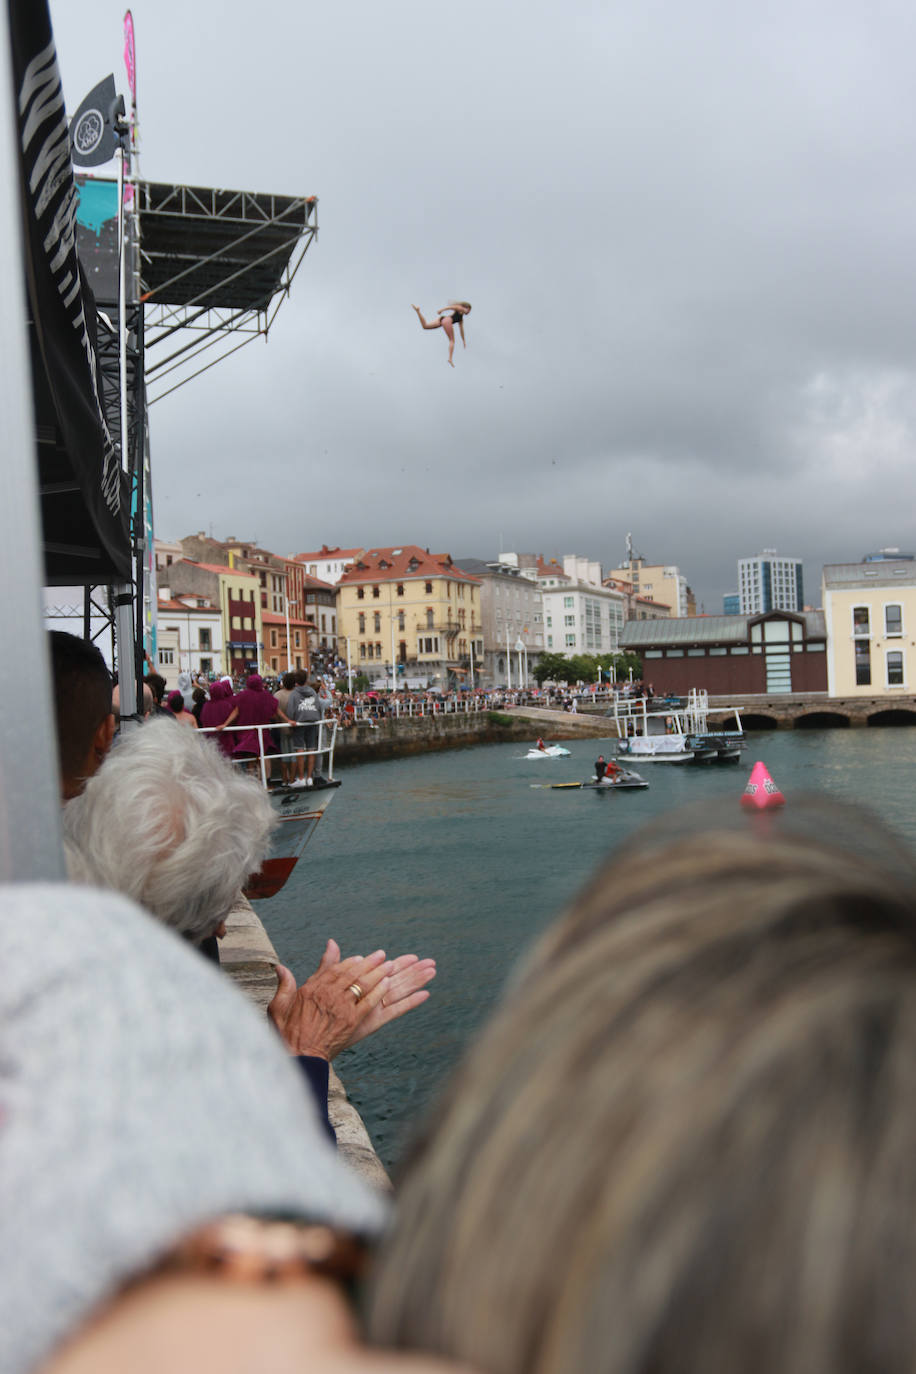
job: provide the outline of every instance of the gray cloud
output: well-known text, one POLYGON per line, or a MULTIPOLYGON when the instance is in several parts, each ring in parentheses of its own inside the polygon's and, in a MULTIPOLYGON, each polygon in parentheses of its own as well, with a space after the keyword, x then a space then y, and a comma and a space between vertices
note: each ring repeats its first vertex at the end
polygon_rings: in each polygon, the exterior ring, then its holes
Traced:
MULTIPOLYGON (((519 6, 473 0, 452 10, 415 0, 309 8, 278 0, 257 16, 233 0, 135 7, 144 175, 218 185, 318 195, 321 230, 271 335, 152 410, 157 528, 166 537, 204 526, 256 536, 273 548, 410 541, 489 556, 499 544, 618 561, 628 529, 647 556, 678 563, 711 612, 735 583, 735 559, 769 545, 805 557, 809 596, 815 596, 821 562, 846 560, 887 542, 912 547, 916 274, 913 264, 914 18, 907 6, 814 2, 769 7, 714 2, 613 8, 584 0, 519 6), (431 311, 455 294, 475 303, 452 373, 442 335, 421 333, 409 303, 431 311)), ((52 9, 69 108, 111 67, 122 84, 118 21, 96 0, 76 10, 57 0, 52 9)))

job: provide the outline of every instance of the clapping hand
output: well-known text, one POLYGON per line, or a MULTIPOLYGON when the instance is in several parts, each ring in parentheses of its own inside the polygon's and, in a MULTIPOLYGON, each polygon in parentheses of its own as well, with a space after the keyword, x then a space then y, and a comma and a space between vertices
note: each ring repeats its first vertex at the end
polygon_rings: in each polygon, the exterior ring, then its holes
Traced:
POLYGON ((268 1007, 268 1015, 293 1054, 333 1059, 338 1053, 424 1002, 429 996, 426 986, 436 975, 435 961, 410 954, 388 961, 381 949, 367 957, 354 956, 342 961, 338 944, 331 938, 316 972, 299 988, 292 973, 285 965, 277 964, 278 990, 268 1007))

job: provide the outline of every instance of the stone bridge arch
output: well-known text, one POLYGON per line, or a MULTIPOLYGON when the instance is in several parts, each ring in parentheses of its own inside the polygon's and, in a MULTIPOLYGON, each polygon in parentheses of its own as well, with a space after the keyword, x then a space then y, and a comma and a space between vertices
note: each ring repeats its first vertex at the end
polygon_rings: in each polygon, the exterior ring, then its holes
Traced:
POLYGON ((747 712, 743 711, 741 717, 743 731, 773 731, 779 729, 779 722, 777 718, 759 711, 747 712))
POLYGON ((799 730, 813 730, 848 729, 851 724, 850 717, 842 712, 821 710, 801 713, 793 720, 793 728, 799 730))
POLYGON ((874 712, 867 717, 866 723, 868 727, 905 726, 916 726, 916 710, 909 708, 898 706, 874 712))

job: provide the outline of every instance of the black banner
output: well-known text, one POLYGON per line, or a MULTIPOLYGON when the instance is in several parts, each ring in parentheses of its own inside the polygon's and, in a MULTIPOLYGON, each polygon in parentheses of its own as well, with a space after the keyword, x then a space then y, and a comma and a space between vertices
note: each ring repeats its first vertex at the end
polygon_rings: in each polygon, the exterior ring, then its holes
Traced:
POLYGON ((86 96, 73 117, 70 127, 72 158, 74 164, 80 166, 95 166, 103 164, 114 157, 119 140, 113 126, 114 115, 118 102, 113 75, 109 75, 86 96))
POLYGON ((44 538, 48 582, 99 582, 129 580, 131 573, 127 482, 102 404, 96 348, 96 303, 83 280, 77 255, 76 202, 69 134, 49 14, 46 0, 8 0, 19 139, 24 232, 33 363, 44 538))

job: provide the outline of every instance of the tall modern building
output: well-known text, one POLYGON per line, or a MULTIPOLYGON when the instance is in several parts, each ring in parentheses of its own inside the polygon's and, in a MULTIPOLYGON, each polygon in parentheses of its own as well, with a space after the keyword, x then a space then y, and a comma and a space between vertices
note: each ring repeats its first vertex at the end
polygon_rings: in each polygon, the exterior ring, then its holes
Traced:
POLYGON ((762 614, 774 610, 801 612, 804 607, 802 560, 778 555, 775 550, 766 549, 759 555, 738 560, 740 611, 742 615, 762 614))

